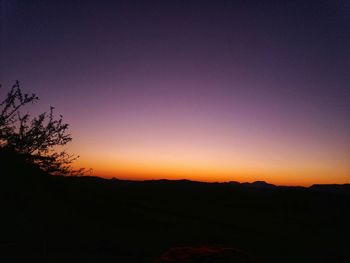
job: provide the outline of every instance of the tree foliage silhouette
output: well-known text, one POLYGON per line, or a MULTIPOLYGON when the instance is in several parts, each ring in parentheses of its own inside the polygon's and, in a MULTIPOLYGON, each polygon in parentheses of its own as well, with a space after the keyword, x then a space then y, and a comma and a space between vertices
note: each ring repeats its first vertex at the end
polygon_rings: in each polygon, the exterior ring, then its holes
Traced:
POLYGON ((71 141, 72 137, 68 132, 69 125, 63 122, 63 118, 61 114, 57 120, 54 115, 54 107, 50 107, 49 113, 45 112, 40 114, 36 117, 32 118, 28 113, 22 115, 21 111, 24 106, 37 102, 40 99, 34 94, 23 93, 17 80, 0 104, 0 149, 4 151, 10 151, 15 153, 27 162, 35 165, 48 174, 57 175, 71 175, 84 173, 84 169, 74 170, 71 166, 72 162, 78 158, 79 156, 69 154, 61 148, 71 141))

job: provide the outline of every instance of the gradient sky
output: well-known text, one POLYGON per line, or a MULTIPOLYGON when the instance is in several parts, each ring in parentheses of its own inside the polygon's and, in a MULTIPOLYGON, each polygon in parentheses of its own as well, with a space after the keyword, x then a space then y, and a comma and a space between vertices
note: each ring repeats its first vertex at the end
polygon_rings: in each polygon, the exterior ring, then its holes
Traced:
POLYGON ((278 184, 305 185, 316 183, 350 183, 350 0, 236 1, 130 1, 47 1, 1 0, 1 82, 6 88, 19 79, 25 91, 37 93, 42 101, 29 109, 34 112, 45 111, 52 104, 70 125, 73 138, 69 150, 82 156, 75 166, 91 167, 98 176, 139 179, 176 178, 210 181, 248 181, 263 180, 278 184))

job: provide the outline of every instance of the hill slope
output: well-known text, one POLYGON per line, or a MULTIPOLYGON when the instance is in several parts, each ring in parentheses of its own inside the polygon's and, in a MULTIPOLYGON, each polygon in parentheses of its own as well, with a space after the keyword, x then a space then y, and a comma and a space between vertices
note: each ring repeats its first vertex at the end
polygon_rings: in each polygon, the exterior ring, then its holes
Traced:
POLYGON ((47 262, 154 262, 166 251, 175 247, 222 246, 238 249, 251 257, 256 262, 350 262, 348 247, 350 240, 349 228, 350 216, 350 199, 348 195, 319 191, 319 187, 304 188, 290 187, 277 187, 261 182, 254 184, 222 183, 202 183, 183 180, 179 181, 136 181, 109 180, 92 177, 13 176, 8 173, 1 180, 6 183, 1 185, 2 229, 0 240, 1 253, 7 262, 15 262, 16 257, 43 259, 47 262))

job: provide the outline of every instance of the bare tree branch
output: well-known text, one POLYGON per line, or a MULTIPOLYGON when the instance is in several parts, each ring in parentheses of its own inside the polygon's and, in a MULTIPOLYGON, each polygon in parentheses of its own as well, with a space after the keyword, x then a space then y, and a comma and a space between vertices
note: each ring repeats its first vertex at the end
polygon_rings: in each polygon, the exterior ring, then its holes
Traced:
POLYGON ((30 95, 22 92, 18 80, 7 94, 6 98, 0 102, 0 148, 7 148, 25 157, 26 160, 36 165, 44 171, 50 174, 64 174, 62 175, 84 173, 84 169, 75 170, 71 168, 71 164, 80 156, 70 155, 64 150, 59 150, 73 139, 68 132, 69 125, 63 122, 63 118, 61 114, 57 120, 54 115, 54 107, 50 107, 49 113, 45 112, 32 119, 28 113, 22 115, 20 111, 25 105, 36 102, 39 98, 34 94, 30 95))

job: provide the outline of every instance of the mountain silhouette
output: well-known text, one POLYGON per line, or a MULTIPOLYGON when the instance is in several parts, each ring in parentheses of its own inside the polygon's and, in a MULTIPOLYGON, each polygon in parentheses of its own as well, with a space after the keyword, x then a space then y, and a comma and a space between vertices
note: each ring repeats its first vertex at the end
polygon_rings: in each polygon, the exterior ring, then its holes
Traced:
POLYGON ((242 183, 243 186, 245 186, 259 188, 263 188, 268 189, 275 188, 276 186, 272 184, 267 183, 264 181, 256 181, 252 183, 242 183))
POLYGON ((350 262, 348 247, 350 240, 349 229, 350 215, 349 211, 350 196, 346 194, 349 185, 300 187, 279 187, 264 182, 244 183, 208 183, 185 180, 162 180, 134 181, 93 177, 78 177, 50 176, 43 174, 23 161, 11 159, 0 159, 1 175, 0 191, 2 214, 1 220, 0 253, 2 262, 16 262, 32 260, 48 262, 152 262, 166 262, 163 258, 169 258, 168 262, 185 262, 186 261, 170 261, 169 257, 171 253, 174 257, 187 255, 192 260, 187 262, 243 262, 247 258, 253 262, 350 262))

